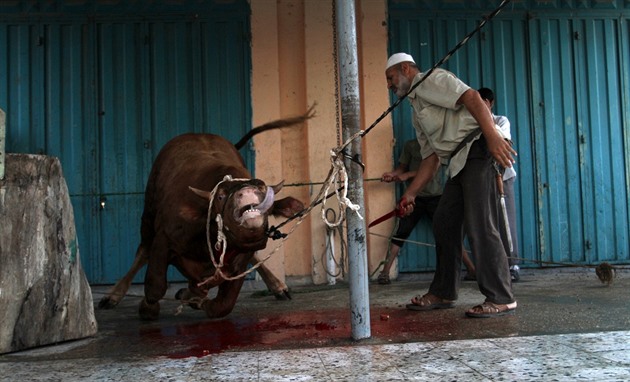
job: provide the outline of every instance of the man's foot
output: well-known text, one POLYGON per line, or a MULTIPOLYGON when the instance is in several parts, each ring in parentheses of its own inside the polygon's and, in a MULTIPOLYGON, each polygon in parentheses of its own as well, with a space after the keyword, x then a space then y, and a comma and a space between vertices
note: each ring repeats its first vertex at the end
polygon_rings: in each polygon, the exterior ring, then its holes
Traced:
POLYGON ((422 296, 419 295, 411 299, 411 304, 407 304, 406 307, 408 309, 418 311, 423 311, 439 309, 446 309, 454 307, 454 301, 450 300, 446 300, 438 297, 429 293, 422 296))
POLYGON ((378 284, 382 285, 386 285, 391 284, 391 281, 388 274, 384 273, 380 273, 377 279, 378 284))
POLYGON ((467 272, 467 273, 463 279, 465 280, 463 281, 476 281, 476 275, 475 273, 467 272))
POLYGON ((510 266, 510 270, 511 280, 513 282, 518 282, 520 279, 520 272, 519 274, 520 269, 518 265, 512 265, 514 266, 510 266))
POLYGON ((513 314, 515 311, 517 306, 517 302, 515 301, 509 304, 495 304, 491 302, 486 301, 480 305, 475 306, 467 311, 465 312, 466 316, 474 318, 484 318, 497 317, 505 315, 513 314))

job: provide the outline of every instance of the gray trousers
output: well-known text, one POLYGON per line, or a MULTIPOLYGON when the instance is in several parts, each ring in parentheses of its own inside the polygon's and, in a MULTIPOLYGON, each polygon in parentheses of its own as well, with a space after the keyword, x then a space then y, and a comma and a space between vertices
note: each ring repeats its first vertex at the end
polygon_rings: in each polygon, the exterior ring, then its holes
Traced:
POLYGON ((433 220, 433 228, 436 244, 437 263, 436 270, 429 292, 443 299, 456 300, 458 296, 462 258, 461 256, 464 228, 467 234, 472 251, 475 255, 476 276, 480 292, 486 297, 486 301, 498 304, 507 304, 515 301, 512 292, 507 253, 500 235, 499 226, 500 205, 496 183, 496 172, 492 165, 492 159, 486 147, 485 141, 482 137, 473 143, 465 166, 455 177, 448 179, 433 220))

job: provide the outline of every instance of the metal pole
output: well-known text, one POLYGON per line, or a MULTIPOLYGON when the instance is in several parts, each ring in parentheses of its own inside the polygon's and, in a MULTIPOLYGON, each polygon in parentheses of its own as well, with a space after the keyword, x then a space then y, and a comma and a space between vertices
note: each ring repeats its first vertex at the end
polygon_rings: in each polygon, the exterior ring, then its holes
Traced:
MULTIPOLYGON (((360 130, 360 104, 358 60, 355 4, 355 0, 336 0, 336 29, 338 33, 338 64, 339 70, 343 136, 344 142, 360 130)), ((369 275, 367 267, 366 232, 365 222, 352 210, 348 210, 347 218, 350 297, 352 339, 357 340, 371 337, 370 326, 369 295, 369 275)), ((346 161, 349 182, 348 196, 351 201, 360 206, 360 214, 365 217, 363 186, 362 182, 363 176, 361 167, 356 162, 346 161)), ((355 139, 347 148, 349 155, 360 160, 361 148, 361 139, 355 139)))

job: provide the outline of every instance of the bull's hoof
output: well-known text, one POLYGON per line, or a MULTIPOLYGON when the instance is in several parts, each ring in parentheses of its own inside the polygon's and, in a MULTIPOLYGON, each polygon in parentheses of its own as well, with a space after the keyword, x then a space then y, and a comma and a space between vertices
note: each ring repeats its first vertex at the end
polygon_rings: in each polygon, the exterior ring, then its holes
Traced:
POLYGON ((233 305, 229 306, 221 306, 217 304, 215 300, 207 300, 207 299, 201 302, 201 308, 206 314, 207 318, 221 318, 226 316, 233 310, 233 305))
POLYGON ((274 293, 275 296, 277 300, 285 301, 287 300, 291 300, 292 298, 288 289, 286 289, 279 292, 274 293))
POLYGON ((186 297, 190 294, 188 288, 182 288, 178 290, 175 295, 175 299, 179 300, 183 300, 188 298, 186 297))
POLYGON ((160 310, 159 302, 152 304, 147 303, 145 298, 143 299, 140 305, 139 310, 139 315, 142 320, 149 320, 153 321, 158 319, 160 310))
POLYGON ((196 310, 201 309, 200 305, 202 301, 202 298, 195 295, 187 288, 181 288, 175 293, 175 298, 179 300, 184 304, 189 304, 187 305, 196 310))
POLYGON ((118 301, 114 299, 109 296, 105 296, 99 301, 98 308, 101 309, 111 309, 117 306, 119 301, 118 301))

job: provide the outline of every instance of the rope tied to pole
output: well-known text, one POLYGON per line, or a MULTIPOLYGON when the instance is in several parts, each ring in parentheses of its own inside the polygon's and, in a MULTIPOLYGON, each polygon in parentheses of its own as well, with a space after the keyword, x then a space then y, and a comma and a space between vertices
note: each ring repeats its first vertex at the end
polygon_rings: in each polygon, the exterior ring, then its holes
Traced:
POLYGON ((347 196, 348 190, 348 177, 346 169, 342 159, 340 157, 341 148, 338 148, 330 151, 331 161, 332 166, 324 190, 324 201, 322 204, 321 211, 322 219, 329 228, 334 228, 340 225, 346 217, 345 209, 347 208, 357 213, 360 219, 364 219, 359 212, 361 206, 353 203, 347 196), (331 187, 340 185, 338 183, 342 183, 342 187, 335 187, 334 192, 337 197, 339 206, 339 217, 332 222, 328 220, 326 213, 326 197, 329 193, 331 187))

